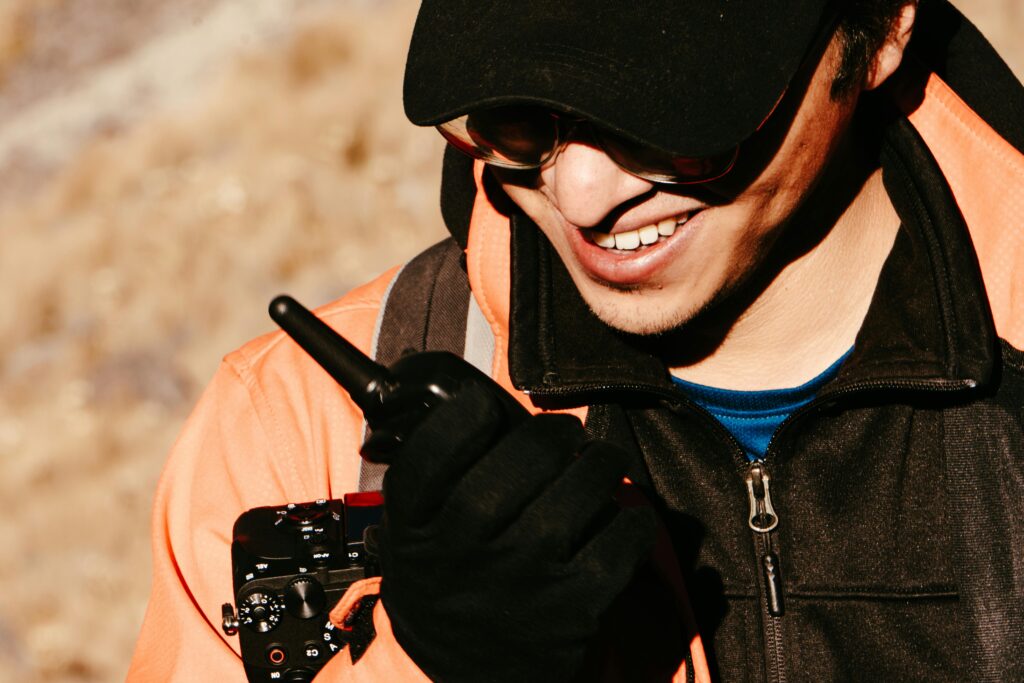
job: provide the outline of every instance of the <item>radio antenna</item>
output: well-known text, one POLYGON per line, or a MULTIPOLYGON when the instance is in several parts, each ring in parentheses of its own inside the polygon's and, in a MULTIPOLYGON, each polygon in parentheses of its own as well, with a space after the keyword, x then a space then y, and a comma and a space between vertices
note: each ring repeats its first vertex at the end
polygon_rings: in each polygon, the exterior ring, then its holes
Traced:
POLYGON ((271 318, 348 392, 354 401, 365 414, 371 415, 380 408, 382 402, 392 385, 392 375, 387 369, 372 360, 301 304, 288 295, 280 295, 272 301, 269 308, 271 318))

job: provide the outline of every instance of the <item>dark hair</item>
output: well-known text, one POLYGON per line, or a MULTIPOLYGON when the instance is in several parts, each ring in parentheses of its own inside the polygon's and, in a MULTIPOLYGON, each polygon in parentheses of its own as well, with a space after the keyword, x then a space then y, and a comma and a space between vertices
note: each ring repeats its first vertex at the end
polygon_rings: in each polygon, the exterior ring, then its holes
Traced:
POLYGON ((831 87, 832 98, 838 98, 850 93, 864 77, 874 56, 890 34, 902 7, 912 0, 844 0, 839 11, 837 30, 841 40, 842 56, 840 65, 831 87))

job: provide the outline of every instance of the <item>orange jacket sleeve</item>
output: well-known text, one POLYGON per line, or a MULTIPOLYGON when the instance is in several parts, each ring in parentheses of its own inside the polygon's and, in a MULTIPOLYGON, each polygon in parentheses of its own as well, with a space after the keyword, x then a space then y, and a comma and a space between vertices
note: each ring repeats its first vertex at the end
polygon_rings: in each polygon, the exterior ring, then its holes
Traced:
MULTIPOLYGON (((357 489, 362 422, 360 413, 334 381, 282 333, 260 337, 225 359, 186 423, 168 459, 155 495, 152 528, 153 559, 151 596, 128 675, 128 683, 245 682, 237 637, 227 637, 221 629, 221 604, 234 601, 230 549, 233 523, 243 511, 255 507, 338 497, 357 489)), ((393 672, 402 671, 402 680, 426 680, 392 638, 382 607, 375 616, 378 637, 354 667, 345 651, 320 672, 316 681, 395 681, 393 672)), ((363 349, 370 344, 380 293, 391 276, 387 275, 318 313, 363 349)), ((342 603, 331 613, 344 617, 342 603)))

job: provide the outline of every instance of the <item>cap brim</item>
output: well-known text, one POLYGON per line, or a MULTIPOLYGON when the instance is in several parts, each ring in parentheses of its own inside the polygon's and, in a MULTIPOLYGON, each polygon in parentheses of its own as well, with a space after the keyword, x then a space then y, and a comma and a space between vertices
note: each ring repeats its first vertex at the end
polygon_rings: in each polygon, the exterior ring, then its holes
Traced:
POLYGON ((749 137, 773 110, 819 31, 828 0, 789 0, 780 3, 761 0, 700 1, 644 0, 617 2, 606 0, 531 0, 485 3, 474 0, 424 0, 414 30, 405 74, 404 99, 407 117, 417 125, 434 125, 479 108, 517 102, 534 102, 577 113, 611 130, 673 154, 701 156, 722 152, 749 137))

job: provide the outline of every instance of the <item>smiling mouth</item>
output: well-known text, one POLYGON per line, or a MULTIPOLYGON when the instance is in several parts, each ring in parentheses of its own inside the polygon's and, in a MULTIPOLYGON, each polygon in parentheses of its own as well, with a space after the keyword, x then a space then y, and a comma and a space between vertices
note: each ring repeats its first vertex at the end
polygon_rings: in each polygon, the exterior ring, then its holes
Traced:
POLYGON ((623 252, 634 251, 665 241, 673 235, 677 229, 690 220, 697 212, 689 212, 675 217, 665 219, 657 223, 644 226, 633 230, 615 233, 603 232, 591 229, 581 230, 583 237, 589 242, 606 250, 623 252))

